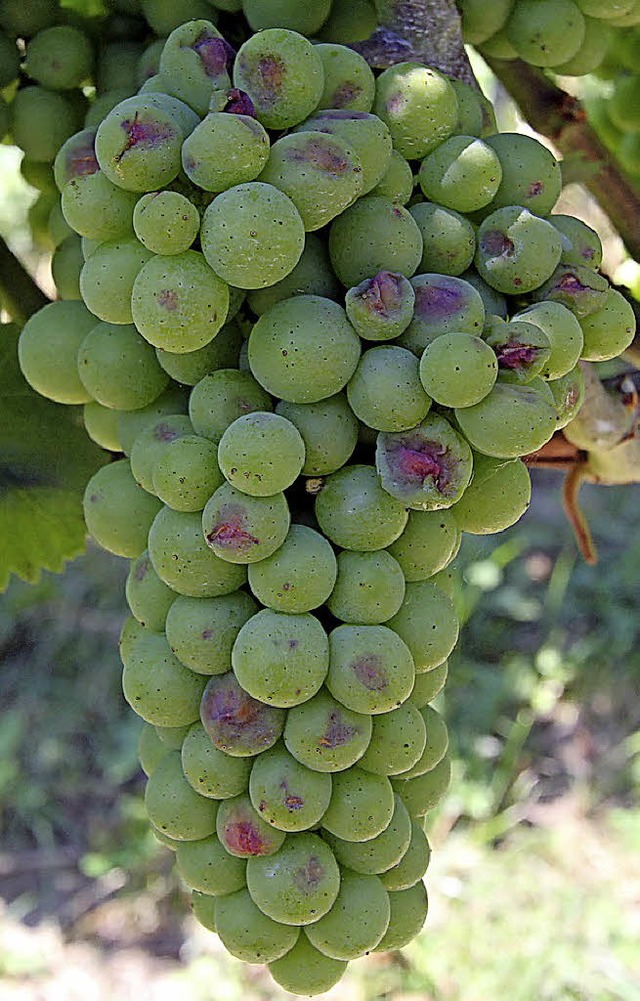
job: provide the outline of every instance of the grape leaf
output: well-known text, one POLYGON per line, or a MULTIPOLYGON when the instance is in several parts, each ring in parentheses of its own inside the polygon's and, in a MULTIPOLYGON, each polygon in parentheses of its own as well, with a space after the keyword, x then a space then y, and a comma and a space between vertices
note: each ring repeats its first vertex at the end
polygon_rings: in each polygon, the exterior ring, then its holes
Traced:
POLYGON ((87 481, 107 456, 85 435, 78 409, 54 403, 41 397, 28 386, 20 371, 17 355, 18 328, 11 323, 0 327, 0 487, 0 592, 6 589, 11 575, 15 574, 29 582, 38 581, 42 569, 60 572, 66 562, 83 552, 86 544, 86 531, 82 509, 82 492, 87 481))

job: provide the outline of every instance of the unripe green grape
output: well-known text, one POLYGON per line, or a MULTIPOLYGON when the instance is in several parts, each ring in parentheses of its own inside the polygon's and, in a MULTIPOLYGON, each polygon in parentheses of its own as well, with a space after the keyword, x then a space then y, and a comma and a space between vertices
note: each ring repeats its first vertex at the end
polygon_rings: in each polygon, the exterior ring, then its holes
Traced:
POLYGON ((201 19, 196 14, 180 20, 171 31, 160 54, 159 72, 170 88, 170 93, 185 102, 201 116, 206 115, 213 90, 229 88, 231 82, 227 68, 232 59, 233 50, 209 20, 201 19))
POLYGON ((498 363, 498 378, 502 381, 524 385, 543 372, 551 356, 551 343, 547 335, 542 329, 524 321, 513 320, 507 323, 496 316, 489 316, 482 337, 495 353, 498 363))
POLYGON ((412 196, 414 187, 414 179, 410 164, 405 159, 397 150, 392 150, 391 158, 386 171, 376 186, 372 189, 371 194, 388 198, 395 203, 406 205, 412 196))
POLYGON ((240 591, 228 595, 207 599, 179 596, 174 603, 175 607, 166 620, 167 639, 172 650, 181 662, 195 672, 210 675, 224 674, 231 669, 231 650, 241 628, 259 608, 249 595, 240 591))
POLYGON ((421 381, 417 359, 409 350, 396 346, 384 345, 371 348, 363 354, 353 375, 347 386, 347 396, 351 407, 358 418, 370 427, 384 431, 401 431, 413 428, 424 419, 431 406, 431 398, 424 389, 421 381))
POLYGON ((289 0, 243 0, 242 5, 243 12, 253 32, 257 32, 270 28, 283 28, 309 36, 314 36, 321 27, 329 14, 331 6, 331 0, 319 0, 311 6, 298 4, 289 0))
POLYGON ((405 890, 415 885, 422 879, 428 868, 431 853, 428 840, 420 823, 414 819, 411 823, 411 840, 405 853, 397 864, 380 876, 383 885, 389 892, 405 890))
POLYGON ((301 473, 306 476, 322 476, 335 471, 346 463, 355 449, 358 435, 358 422, 342 392, 315 403, 305 404, 289 403, 281 400, 276 407, 276 412, 287 418, 298 428, 305 445, 305 462, 301 473))
POLYGON ((51 164, 32 161, 25 156, 21 160, 19 168, 20 174, 25 181, 32 187, 38 191, 43 192, 55 193, 57 189, 51 164))
POLYGON ((14 40, 7 35, 4 31, 0 31, 0 89, 4 89, 18 77, 20 65, 20 57, 14 40))
POLYGON ((89 437, 102 448, 112 452, 121 452, 122 448, 118 434, 119 412, 103 406, 95 401, 91 401, 84 404, 83 411, 83 418, 85 429, 89 437))
POLYGON ((277 303, 296 295, 310 294, 338 301, 342 293, 340 285, 332 269, 326 245, 316 234, 307 234, 303 251, 299 261, 290 273, 275 284, 262 289, 249 290, 247 299, 252 311, 260 316, 277 303))
POLYGON ((379 624, 392 617, 400 609, 405 591, 405 580, 400 566, 392 556, 384 550, 370 552, 355 552, 343 551, 338 555, 337 564, 338 571, 335 586, 326 604, 334 616, 343 622, 361 625, 379 624))
POLYGON ((180 750, 192 724, 188 723, 183 725, 175 726, 155 725, 155 729, 162 742, 168 747, 173 750, 180 750))
POLYGON ((484 399, 474 406, 455 410, 456 418, 463 433, 475 449, 495 458, 515 458, 537 450, 550 439, 555 429, 555 407, 531 384, 520 386, 498 382, 484 399))
POLYGON ((181 877, 189 887, 203 893, 213 896, 232 894, 246 886, 246 862, 228 854, 214 833, 207 837, 196 841, 179 842, 176 854, 176 865, 181 877))
POLYGON ((444 662, 452 651, 457 641, 459 630, 459 624, 452 601, 437 584, 427 581, 407 582, 405 599, 400 610, 386 625, 392 629, 404 640, 412 655, 417 673, 429 671, 444 662))
POLYGON ((96 325, 87 333, 78 350, 77 364, 81 381, 94 400, 105 406, 120 410, 140 409, 151 403, 162 393, 169 381, 167 374, 160 368, 152 348, 142 339, 133 325, 106 323, 96 325))
POLYGON ((187 434, 168 443, 161 453, 155 460, 151 469, 151 480, 152 492, 168 506, 177 511, 194 512, 202 510, 209 497, 225 481, 217 463, 217 449, 213 443, 199 435, 187 434))
POLYGON ((395 891, 389 894, 390 910, 390 919, 387 931, 374 951, 378 952, 398 949, 409 943, 421 930, 426 919, 428 908, 427 892, 423 882, 419 882, 407 889, 395 891))
POLYGON ((53 163, 59 149, 66 140, 77 131, 79 125, 77 113, 72 103, 65 95, 35 85, 22 88, 18 90, 10 105, 11 121, 10 131, 15 145, 19 146, 30 161, 42 163, 53 163))
POLYGON ((419 202, 412 206, 409 210, 419 228, 423 242, 423 253, 419 268, 420 273, 436 273, 445 275, 460 276, 473 262, 476 246, 475 230, 471 222, 458 212, 433 203, 419 202))
POLYGON ((154 727, 148 723, 144 723, 138 739, 137 752, 141 768, 148 777, 162 759, 168 753, 168 749, 159 738, 154 727))
POLYGON ((317 920, 329 911, 338 894, 340 882, 339 868, 331 850, 321 838, 314 834, 300 833, 286 836, 281 849, 271 856, 250 858, 247 864, 247 885, 252 898, 257 905, 268 916, 287 925, 307 925, 317 920))
POLYGON ((407 699, 413 686, 415 674, 412 656, 406 644, 393 630, 381 625, 341 625, 331 632, 329 639, 331 653, 326 685, 333 696, 343 705, 356 712, 375 714, 389 712, 407 699))
POLYGON ((415 293, 415 302, 413 319, 400 338, 398 343, 420 357, 429 343, 440 335, 451 332, 463 332, 480 335, 485 321, 485 311, 482 298, 473 286, 464 280, 453 276, 430 273, 418 275, 410 281, 415 293))
POLYGON ((216 827, 217 835, 225 849, 232 855, 239 858, 246 858, 273 855, 282 845, 285 839, 285 833, 276 830, 265 822, 252 805, 247 792, 238 796, 222 801, 218 810, 216 827))
POLYGON ((570 76, 582 76, 594 72, 603 64, 613 38, 613 28, 605 22, 600 19, 584 16, 585 32, 581 45, 573 57, 555 67, 554 72, 561 75, 570 76))
MULTIPOLYGON (((215 905, 216 897, 197 891, 192 891, 191 898, 191 909, 194 917, 205 929, 215 932, 215 905)), ((152 832, 157 836, 155 831, 152 832)))
MULTIPOLYGON (((232 564, 219 558, 207 545, 202 533, 202 521, 199 513, 176 512, 165 506, 158 513, 149 531, 148 549, 154 568, 162 580, 178 593, 193 597, 216 597, 233 592, 246 581, 246 573, 244 567, 232 564)), ((150 502, 161 503, 150 495, 146 494, 150 502)))
POLYGON ((132 324, 131 296, 135 280, 142 267, 153 255, 135 237, 106 241, 99 246, 84 263, 80 276, 80 288, 85 304, 98 318, 112 324, 132 324))
POLYGON ((78 377, 77 358, 79 348, 89 330, 95 325, 95 317, 80 301, 62 301, 48 304, 31 316, 21 331, 18 346, 18 356, 21 369, 26 381, 41 395, 60 403, 78 404, 90 401, 91 395, 78 377))
POLYGON ((598 270, 602 262, 602 246, 599 236, 595 231, 580 220, 572 216, 560 214, 551 214, 547 220, 560 232, 562 240, 562 252, 560 264, 583 265, 598 270))
POLYGON ((496 0, 488 8, 484 0, 463 0, 460 4, 462 23, 462 31, 464 40, 467 44, 478 45, 483 43, 504 26, 514 4, 514 0, 496 0))
POLYGON ((594 18, 605 19, 615 19, 628 13, 635 6, 635 0, 575 0, 576 4, 584 14, 594 18))
POLYGON ((550 379, 560 378, 574 367, 582 353, 584 345, 584 336, 579 322, 572 312, 559 302, 553 301, 542 301, 526 308, 514 316, 514 320, 537 326, 550 339, 551 353, 540 373, 543 378, 550 379))
POLYGON ((408 699, 404 704, 390 711, 374 717, 371 741, 364 756, 359 760, 359 767, 377 774, 390 775, 408 772, 422 759, 427 741, 427 729, 421 711, 408 699))
POLYGON ((125 660, 122 678, 122 686, 124 697, 134 711, 146 721, 160 727, 179 727, 191 724, 198 719, 200 703, 206 680, 187 670, 172 653, 163 634, 147 630, 146 634, 137 641, 125 660))
POLYGON ((85 115, 83 122, 85 128, 97 129, 104 118, 120 103, 130 97, 135 95, 136 87, 132 85, 130 86, 118 87, 104 92, 96 96, 89 106, 85 115))
POLYGON ((49 226, 50 217, 55 205, 56 199, 48 193, 42 193, 36 199, 28 210, 27 217, 28 226, 34 246, 41 252, 52 253, 55 249, 56 243, 49 226))
POLYGON ((408 508, 426 511, 449 507, 459 499, 471 479, 472 467, 471 449, 465 439, 440 415, 433 413, 414 429, 403 432, 382 432, 377 436, 376 455, 376 466, 383 490, 408 508))
POLYGON ((367 465, 351 465, 328 476, 321 492, 316 499, 315 512, 322 531, 334 543, 344 549, 363 551, 370 551, 385 548, 398 538, 406 525, 408 514, 405 505, 380 487, 375 467, 367 465))
POLYGON ((186 412, 187 402, 184 390, 171 384, 157 399, 147 406, 137 410, 119 411, 117 428, 121 449, 126 455, 130 454, 135 439, 144 428, 160 416, 186 412))
POLYGON ((332 796, 328 807, 323 817, 323 829, 345 840, 358 841, 367 841, 383 832, 391 821, 395 804, 393 791, 388 777, 367 772, 356 766, 336 773, 332 777, 332 796))
POLYGON ((183 131, 177 118, 159 101, 151 101, 152 95, 143 95, 126 99, 113 108, 99 126, 96 135, 95 150, 100 167, 109 180, 128 191, 139 192, 153 191, 171 182, 178 174, 181 166, 180 153, 183 137, 183 131))
POLYGON ((144 551, 137 559, 132 562, 125 586, 126 599, 131 612, 140 623, 153 631, 163 632, 168 611, 176 599, 176 594, 159 578, 152 565, 148 552, 144 551))
POLYGON ((290 403, 313 403, 334 395, 343 388, 355 370, 360 353, 360 341, 343 308, 331 300, 316 296, 305 295, 293 297, 277 304, 261 316, 253 328, 249 340, 249 361, 253 375, 268 392, 290 403))
POLYGON ((81 300, 79 281, 80 272, 84 262, 80 238, 72 232, 60 242, 51 259, 51 271, 59 298, 64 299, 81 300))
POLYGON ((502 168, 496 152, 478 137, 456 135, 449 138, 423 159, 418 176, 419 183, 425 196, 431 201, 462 213, 467 213, 481 208, 491 202, 499 188, 502 177, 502 168))
POLYGON ((336 772, 349 768, 364 754, 370 740, 372 731, 372 716, 350 711, 338 702, 323 688, 313 698, 288 710, 284 732, 284 743, 291 754, 300 762, 316 772, 336 772))
POLYGON ((196 841, 214 834, 218 804, 198 795, 187 782, 183 776, 180 755, 177 751, 166 755, 150 776, 145 791, 145 807, 153 825, 173 839, 180 841, 196 841))
POLYGON ((478 231, 475 264, 478 271, 488 284, 506 294, 519 294, 538 289, 549 279, 560 260, 562 245, 559 233, 545 220, 534 215, 528 209, 515 205, 498 209, 485 218, 478 231))
POLYGON ((400 797, 394 794, 394 810, 391 820, 385 829, 377 836, 362 843, 339 838, 327 831, 323 832, 323 836, 333 851, 340 865, 360 874, 380 874, 388 870, 399 862, 409 846, 411 837, 411 821, 406 808, 400 797))
POLYGON ((354 959, 369 953, 382 938, 389 924, 390 912, 389 897, 377 875, 361 875, 342 869, 340 891, 329 913, 318 921, 308 926, 306 933, 308 938, 323 954, 335 959, 347 960, 354 959))
POLYGON ((194 184, 207 191, 220 192, 257 178, 267 163, 270 152, 269 137, 263 126, 249 115, 210 112, 185 140, 182 149, 182 164, 186 174, 194 184))
POLYGON ((134 441, 130 454, 131 470, 137 482, 149 493, 153 493, 153 470, 156 462, 163 454, 168 445, 182 437, 192 433, 192 426, 188 416, 181 414, 163 416, 147 424, 134 441))
POLYGON ((316 108, 322 95, 324 84, 324 73, 320 56, 310 42, 297 32, 278 27, 268 28, 249 38, 238 51, 233 71, 233 85, 248 93, 255 106, 257 119, 267 128, 280 130, 298 124, 316 108))
POLYGON ((425 580, 448 565, 458 550, 460 543, 460 534, 451 510, 438 511, 410 511, 408 521, 402 534, 389 548, 389 552, 399 564, 407 581, 425 580))
POLYGON ((272 405, 270 397, 249 372, 232 369, 221 369, 206 376, 195 385, 191 393, 189 403, 189 413, 195 431, 213 441, 217 444, 228 426, 240 416, 256 411, 269 411, 272 405))
POLYGON ((584 18, 579 8, 573 0, 518 0, 510 16, 506 26, 507 36, 521 58, 532 65, 543 67, 558 67, 575 56, 581 45, 585 34, 585 25, 584 18))
POLYGON ((375 8, 372 0, 333 0, 331 11, 318 36, 322 40, 346 45, 351 42, 367 40, 377 26, 377 17, 375 8))
POLYGON ((130 93, 135 93, 138 87, 136 72, 138 61, 142 51, 141 45, 137 42, 118 39, 99 46, 95 75, 96 91, 101 94, 120 86, 130 88, 130 93))
POLYGON ((121 629, 119 637, 119 651, 122 662, 129 656, 139 639, 147 633, 146 628, 130 615, 125 620, 121 629))
POLYGON ((448 673, 448 662, 444 661, 441 665, 429 671, 417 674, 414 686, 411 693, 410 698, 406 705, 413 704, 417 709, 422 709, 432 701, 438 695, 445 685, 448 673))
POLYGON ((259 561, 275 552, 284 543, 290 524, 290 513, 286 498, 282 492, 266 497, 253 497, 242 493, 228 483, 224 483, 214 493, 207 503, 202 513, 202 529, 206 543, 217 557, 234 564, 246 564, 259 561))
POLYGON ((250 963, 274 962, 289 953, 300 935, 300 931, 297 927, 277 922, 266 916, 256 905, 245 888, 234 893, 216 898, 215 917, 216 931, 227 951, 237 959, 250 963))
POLYGON ((262 604, 279 612, 300 614, 318 607, 329 598, 335 584, 337 572, 336 557, 328 541, 319 533, 304 525, 292 524, 283 545, 271 556, 249 565, 248 574, 251 590, 262 604))
POLYGON ((458 106, 455 92, 447 79, 436 70, 428 68, 418 63, 409 61, 397 64, 382 72, 376 82, 376 96, 372 110, 389 126, 395 148, 408 159, 421 159, 451 135, 456 125, 458 116, 458 106))
POLYGON ((89 532, 100 546, 110 552, 135 559, 145 550, 147 533, 161 503, 141 489, 133 478, 128 461, 121 460, 100 468, 89 481, 85 491, 83 503, 85 518, 89 532))
POLYGON ((625 13, 620 15, 610 20, 613 27, 621 27, 636 26, 640 24, 640 3, 636 0, 631 8, 625 13))
POLYGON ((95 138, 95 128, 86 128, 73 135, 63 143, 56 155, 53 167, 55 183, 57 188, 61 194, 68 182, 74 178, 92 174, 100 169, 95 154, 94 144, 95 138))
POLYGON ((133 216, 133 226, 137 237, 151 252, 158 254, 180 254, 189 249, 199 231, 200 219, 197 209, 184 195, 174 191, 162 191, 143 195, 136 204, 133 216))
POLYGON ((333 222, 329 236, 329 250, 334 270, 344 285, 349 288, 382 271, 398 272, 408 278, 414 274, 422 257, 423 245, 419 228, 407 209, 384 198, 376 196, 367 196, 345 211, 333 222))
POLYGON ((263 288, 280 280, 292 271, 301 256, 304 245, 304 224, 293 202, 273 185, 254 181, 238 185, 219 194, 207 208, 202 219, 201 234, 202 250, 209 265, 222 279, 239 288, 248 289, 263 288))
POLYGON ((437 403, 449 407, 464 407, 474 405, 487 395, 495 383, 498 373, 498 360, 490 345, 476 335, 453 332, 439 336, 427 346, 421 358, 419 369, 420 379, 425 390, 437 403))
POLYGON ((584 342, 581 358, 587 361, 604 361, 615 357, 627 349, 633 341, 636 329, 635 313, 629 301, 617 290, 609 288, 602 307, 579 320, 584 337, 584 342))
POLYGON ((494 134, 498 131, 494 109, 488 98, 480 91, 461 80, 450 78, 450 82, 456 94, 458 102, 458 119, 454 135, 459 135, 483 137, 494 134))
POLYGON ((393 339, 402 334, 412 320, 415 296, 412 285, 404 275, 388 271, 381 271, 372 278, 368 278, 346 292, 345 305, 348 318, 358 333, 363 339, 376 341, 393 339))
POLYGON ((90 76, 93 66, 93 49, 89 38, 81 31, 69 25, 58 25, 40 31, 27 43, 24 67, 27 74, 43 86, 55 90, 69 90, 79 86, 90 76))
POLYGON ((241 347, 243 342, 239 326, 233 321, 226 323, 209 343, 194 351, 179 353, 156 347, 156 356, 160 365, 176 382, 189 386, 194 386, 207 375, 217 370, 237 366, 241 347))
MULTIPOLYGON (((182 742, 181 749, 182 765, 185 776, 190 785, 202 796, 219 800, 235 797, 246 791, 252 764, 249 759, 228 754, 216 747, 201 723, 197 722, 190 727, 182 742)), ((221 892, 232 892, 231 888, 221 892)), ((215 892, 210 889, 204 892, 215 892)))
POLYGON ((361 111, 357 111, 341 108, 318 110, 293 131, 317 131, 332 135, 344 141, 357 155, 362 169, 362 194, 367 194, 381 181, 391 161, 392 151, 392 139, 388 128, 376 115, 361 111))
POLYGON ((249 792, 253 805, 267 823, 281 831, 290 832, 303 831, 318 825, 328 806, 331 796, 332 782, 330 774, 311 770, 296 760, 280 743, 254 758, 249 785, 249 792))
POLYGON ((165 38, 158 38, 149 42, 138 56, 135 72, 135 82, 138 87, 142 86, 147 79, 158 73, 159 69, 160 56, 165 43, 165 38))
POLYGON ((72 228, 84 237, 88 237, 94 240, 103 241, 124 237, 132 231, 133 213, 137 198, 136 193, 125 191, 113 184, 101 170, 72 177, 62 188, 61 204, 64 217, 72 228))
POLYGON ((375 94, 375 79, 369 66, 362 56, 342 45, 326 43, 315 46, 323 62, 324 80, 324 89, 318 105, 318 109, 343 109, 367 112, 371 110, 375 94))
POLYGON ((447 792, 451 778, 451 758, 447 753, 435 768, 416 778, 404 780, 399 776, 392 778, 392 784, 394 789, 402 798, 411 818, 423 817, 431 810, 435 808, 447 792))
POLYGON ((0 141, 3 140, 9 131, 10 125, 10 111, 7 102, 0 95, 0 141))
MULTIPOLYGON (((484 140, 498 156, 502 169, 502 179, 498 190, 489 207, 492 211, 507 206, 519 205, 538 215, 548 215, 560 194, 562 183, 560 164, 550 151, 537 140, 527 135, 506 132, 489 136, 484 140)), ((548 0, 535 0, 544 3, 548 0)))
POLYGON ((553 395, 556 407, 557 416, 556 425, 557 429, 561 429, 574 419, 581 408, 585 398, 586 392, 585 379, 579 364, 568 373, 556 380, 550 381, 548 385, 553 395))
POLYGON ((297 478, 303 466, 305 455, 304 443, 295 425, 282 416, 267 412, 255 412, 237 418, 225 431, 218 445, 218 461, 222 472, 229 483, 241 492, 258 497, 267 497, 287 489, 297 478))
POLYGON ((474 268, 469 268, 460 276, 467 284, 472 286, 478 293, 484 306, 486 316, 493 315, 505 319, 507 318, 508 314, 507 302, 504 296, 485 282, 474 268))
POLYGON ((528 508, 531 496, 531 484, 527 466, 519 459, 497 459, 478 454, 474 458, 474 477, 462 498, 452 509, 452 513, 461 530, 473 534, 490 534, 502 531, 516 523, 528 508))
POLYGON ((251 757, 273 746, 282 733, 287 715, 283 709, 266 705, 251 697, 238 683, 233 673, 229 671, 226 675, 212 677, 204 690, 200 710, 201 722, 211 741, 219 750, 234 757, 251 757))
POLYGON ((303 930, 295 946, 282 958, 269 965, 269 971, 275 982, 285 990, 299 995, 319 994, 327 991, 339 981, 348 966, 347 962, 336 960, 324 955, 312 945, 303 930))
POLYGON ((426 741, 421 754, 417 761, 398 777, 408 780, 422 775, 431 770, 440 762, 448 750, 449 744, 448 730, 443 719, 432 707, 428 705, 418 710, 425 724, 426 734, 426 741))

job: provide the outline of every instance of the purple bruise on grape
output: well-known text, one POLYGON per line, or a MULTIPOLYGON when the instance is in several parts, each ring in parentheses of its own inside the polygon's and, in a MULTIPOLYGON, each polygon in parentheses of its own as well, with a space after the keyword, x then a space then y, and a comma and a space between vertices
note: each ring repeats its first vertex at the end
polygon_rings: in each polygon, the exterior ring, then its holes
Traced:
POLYGON ((319 112, 308 119, 305 124, 305 127, 310 128, 312 127, 314 131, 330 131, 322 128, 322 121, 366 120, 372 117, 370 113, 345 109, 330 109, 319 112))
POLYGON ((256 118, 256 111, 255 106, 249 95, 244 91, 237 88, 231 88, 228 92, 226 98, 226 102, 221 110, 225 113, 240 115, 252 118, 256 118))
POLYGON ((345 81, 337 87, 332 96, 330 102, 332 106, 337 109, 341 109, 348 105, 359 97, 362 91, 362 87, 351 81, 345 81))
POLYGON ((240 796, 233 800, 227 801, 221 806, 217 827, 218 837, 225 848, 234 856, 247 858, 272 854, 280 845, 282 838, 276 830, 272 834, 244 797, 240 796))
POLYGON ((292 880, 294 884, 300 892, 306 894, 316 890, 325 876, 325 870, 317 856, 311 855, 304 865, 298 867, 293 871, 292 880))
POLYGON ((537 301, 549 300, 557 302, 571 310, 579 320, 602 308, 609 290, 609 283, 605 278, 587 266, 559 265, 550 279, 535 291, 533 298, 537 301))
POLYGON ((285 712, 255 700, 241 688, 230 671, 227 675, 214 676, 206 686, 201 700, 200 717, 204 728, 215 746, 230 754, 238 756, 249 756, 271 747, 278 739, 284 727, 285 712))
POLYGON ((208 545, 226 551, 242 554, 249 552, 255 545, 259 545, 260 539, 251 534, 246 527, 247 518, 246 513, 240 505, 229 505, 222 506, 217 519, 205 536, 208 545))
POLYGON ((205 72, 208 77, 213 79, 219 76, 224 72, 231 69, 236 55, 235 49, 223 38, 217 34, 213 34, 205 29, 191 46, 200 58, 205 72))
POLYGON ((309 164, 321 171, 338 177, 346 171, 353 171, 353 159, 340 154, 335 147, 331 148, 311 136, 307 138, 303 132, 299 146, 288 148, 284 154, 284 159, 296 163, 309 164))
POLYGON ((541 372, 551 353, 551 345, 548 337, 541 329, 523 321, 513 321, 506 323, 497 317, 492 317, 482 336, 496 354, 500 378, 507 381, 525 383, 529 381, 541 372))
POLYGON ((481 237, 481 246, 483 251, 490 257, 509 257, 513 255, 514 251, 514 244, 505 233, 498 230, 490 230, 481 237))
POLYGON ((288 785, 285 781, 280 783, 280 788, 283 793, 283 797, 282 802, 286 809, 291 812, 299 810, 305 805, 305 801, 302 797, 289 792, 288 785))
POLYGON ((70 138, 61 149, 61 162, 56 160, 56 171, 57 179, 62 186, 70 180, 97 172, 100 168, 95 152, 95 129, 85 129, 70 138))
POLYGON ((338 711, 331 711, 327 719, 327 723, 324 732, 317 742, 320 747, 333 748, 347 744, 356 736, 358 732, 357 727, 350 725, 343 719, 342 714, 338 711))
POLYGON ((374 654, 370 654, 353 661, 350 665, 351 669, 358 680, 368 691, 383 691, 388 687, 389 681, 386 673, 383 668, 382 658, 374 654))
POLYGON ((412 319, 415 300, 415 294, 410 281, 401 274, 388 271, 381 271, 373 277, 366 279, 358 285, 348 290, 346 297, 346 308, 349 319, 362 337, 373 340, 392 339, 400 335, 407 327, 412 319))
POLYGON ((125 118, 121 120, 120 125, 126 135, 125 143, 122 149, 114 158, 115 163, 119 163, 128 151, 137 146, 152 148, 160 146, 164 143, 175 139, 178 130, 153 120, 143 120, 140 112, 136 111, 132 118, 125 118))
POLYGON ((249 59, 241 53, 238 62, 238 67, 241 76, 244 81, 248 80, 262 110, 268 110, 274 107, 281 99, 281 94, 287 74, 287 67, 283 58, 275 53, 264 55, 255 61, 252 55, 249 59))
POLYGON ((170 312, 175 312, 179 306, 179 298, 177 292, 172 289, 165 289, 159 291, 156 295, 156 301, 159 306, 170 312))
POLYGON ((469 445, 441 416, 430 415, 417 428, 404 432, 382 432, 377 436, 376 465, 383 489, 415 510, 434 510, 449 507, 459 499, 470 480, 472 468, 472 457, 469 445))

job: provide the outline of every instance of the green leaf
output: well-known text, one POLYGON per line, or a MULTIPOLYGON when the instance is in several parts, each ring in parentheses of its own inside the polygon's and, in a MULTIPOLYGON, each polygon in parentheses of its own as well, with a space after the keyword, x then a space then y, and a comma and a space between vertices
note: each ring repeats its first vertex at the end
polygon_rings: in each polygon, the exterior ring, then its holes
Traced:
POLYGON ((105 460, 105 454, 87 437, 77 408, 60 405, 42 398, 29 387, 21 374, 17 356, 18 328, 12 324, 0 326, 0 369, 2 376, 0 387, 0 591, 5 590, 13 573, 31 583, 38 580, 42 569, 60 572, 68 560, 75 558, 86 548, 86 532, 82 509, 82 493, 87 480, 105 460))

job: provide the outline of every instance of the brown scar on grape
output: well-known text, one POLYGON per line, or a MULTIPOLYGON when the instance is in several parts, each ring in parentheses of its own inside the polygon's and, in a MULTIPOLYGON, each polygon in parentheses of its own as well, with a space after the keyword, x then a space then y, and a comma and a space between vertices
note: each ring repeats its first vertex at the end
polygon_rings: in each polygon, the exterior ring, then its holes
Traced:
POLYGON ((174 134, 170 128, 153 123, 143 123, 139 117, 139 112, 135 112, 133 119, 124 119, 120 124, 127 134, 125 145, 119 154, 114 157, 115 162, 119 163, 128 151, 136 145, 143 143, 148 146, 155 146, 174 138, 174 134))
POLYGON ((323 878, 325 874, 324 868, 315 856, 311 856, 305 865, 297 868, 293 874, 293 881, 296 886, 301 892, 306 893, 315 890, 323 878))
POLYGON ((337 87, 331 99, 331 105, 336 108, 342 108, 346 105, 354 100, 360 95, 362 88, 355 83, 346 81, 337 87))
POLYGON ((289 792, 287 781, 280 782, 280 788, 284 794, 283 803, 286 809, 290 811, 294 811, 303 807, 305 803, 304 798, 289 792))
POLYGON ((491 230, 483 235, 481 242, 483 251, 495 257, 500 256, 511 256, 514 250, 514 244, 506 235, 498 230, 491 230))
POLYGON ((351 663, 353 672, 357 678, 366 689, 372 691, 382 691, 388 687, 388 678, 386 673, 383 668, 381 658, 377 655, 373 654, 369 654, 351 663))
POLYGON ((246 518, 241 508, 234 506, 229 506, 220 511, 220 519, 206 535, 205 538, 209 545, 217 545, 225 547, 231 551, 244 552, 254 546, 259 544, 260 540, 244 529, 244 525, 246 518))
POLYGON ((338 746, 345 744, 353 738, 357 732, 356 727, 350 726, 343 721, 338 711, 333 711, 329 716, 328 724, 324 733, 318 741, 319 746, 332 749, 338 746))
POLYGON ((225 840, 230 847, 246 855, 256 856, 264 854, 266 849, 269 847, 267 843, 260 835, 251 821, 242 820, 228 823, 225 833, 225 840))
POLYGON ((307 163, 329 174, 339 175, 352 168, 349 159, 330 149, 316 140, 312 139, 307 141, 302 149, 291 149, 286 152, 285 159, 295 162, 307 163))
POLYGON ((207 76, 211 78, 217 77, 231 65, 236 54, 234 49, 221 37, 212 35, 205 30, 191 47, 197 54, 201 60, 207 76))

